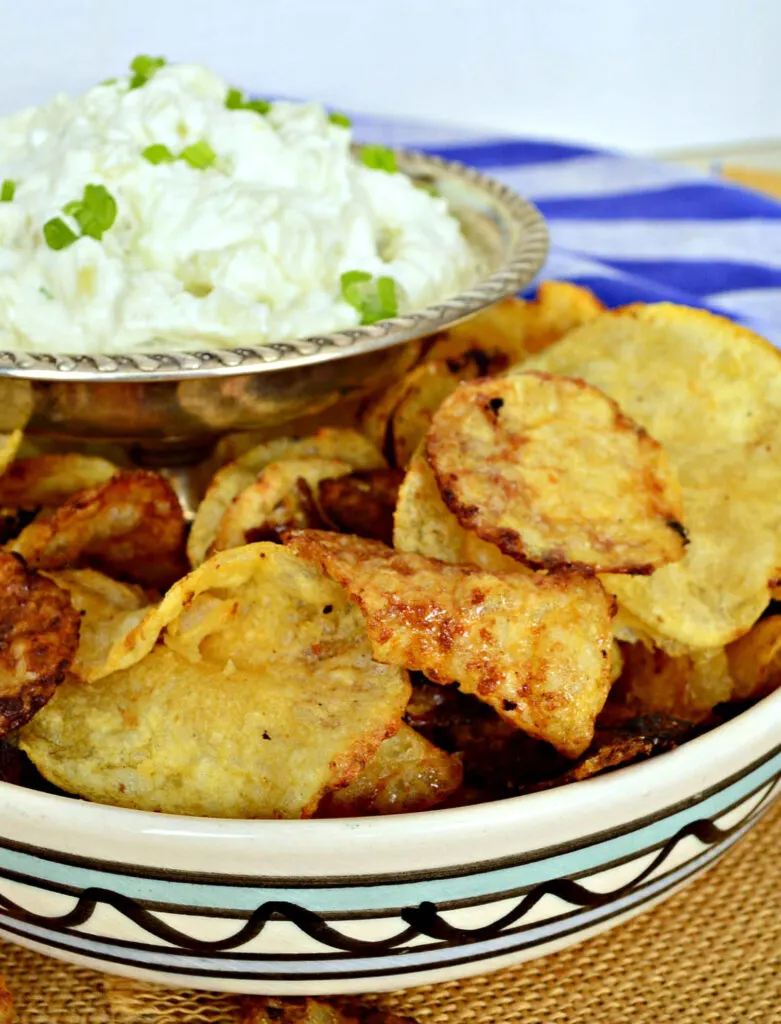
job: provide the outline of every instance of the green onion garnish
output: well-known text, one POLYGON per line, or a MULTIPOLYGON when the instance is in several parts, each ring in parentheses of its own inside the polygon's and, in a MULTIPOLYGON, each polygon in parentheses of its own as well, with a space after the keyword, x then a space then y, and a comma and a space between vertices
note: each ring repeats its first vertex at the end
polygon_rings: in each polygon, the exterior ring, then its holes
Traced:
POLYGON ((114 198, 103 185, 87 184, 82 199, 69 202, 63 208, 63 212, 74 217, 80 227, 82 236, 88 236, 101 241, 104 233, 112 227, 116 219, 117 211, 117 205, 114 198))
POLYGON ((336 112, 331 112, 329 115, 329 121, 333 124, 348 129, 350 128, 352 123, 349 117, 342 113, 336 112))
POLYGON ((216 160, 216 154, 205 140, 201 140, 186 147, 179 155, 179 159, 184 160, 194 168, 203 170, 214 164, 216 160))
POLYGON ((267 100, 259 99, 245 100, 242 92, 235 88, 230 88, 226 94, 225 103, 225 108, 233 110, 247 110, 252 111, 260 115, 265 115, 270 111, 271 105, 267 100))
POLYGON ((43 232, 45 240, 49 248, 53 250, 61 250, 67 248, 75 242, 78 237, 64 221, 60 217, 49 220, 43 225, 43 232))
POLYGON ((398 169, 395 152, 385 147, 378 145, 366 145, 361 147, 360 154, 361 160, 365 166, 371 169, 380 170, 390 173, 396 173, 398 169))
POLYGON ((143 150, 141 155, 149 162, 155 165, 166 163, 174 162, 176 158, 169 148, 163 144, 158 143, 150 145, 143 150))
POLYGON ((366 271, 349 271, 341 274, 341 288, 343 298, 361 314, 361 325, 368 325, 396 316, 398 312, 398 302, 396 284, 393 278, 386 276, 381 276, 375 279, 366 271))
POLYGON ((99 84, 102 86, 108 86, 116 84, 118 80, 116 77, 112 77, 102 80, 99 84))
POLYGON ((0 187, 0 202, 11 202, 14 197, 16 189, 16 182, 11 179, 5 179, 0 187))
POLYGON ((146 84, 156 73, 160 69, 166 65, 166 60, 162 57, 152 57, 144 55, 139 55, 130 63, 130 70, 134 73, 130 80, 129 88, 132 90, 140 87, 146 84))
POLYGON ((244 102, 242 92, 235 88, 230 88, 225 99, 225 107, 229 109, 241 109, 244 102))

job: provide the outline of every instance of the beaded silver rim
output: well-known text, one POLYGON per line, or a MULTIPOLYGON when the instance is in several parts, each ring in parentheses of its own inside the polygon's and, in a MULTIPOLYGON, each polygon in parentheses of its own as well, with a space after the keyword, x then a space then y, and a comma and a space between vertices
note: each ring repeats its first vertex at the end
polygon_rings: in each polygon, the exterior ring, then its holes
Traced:
POLYGON ((374 351, 444 329, 513 294, 529 283, 544 263, 548 250, 548 234, 544 219, 534 205, 497 180, 459 163, 412 151, 396 151, 400 170, 418 179, 451 179, 481 194, 494 210, 500 228, 507 235, 505 263, 469 288, 434 305, 369 326, 352 328, 326 335, 249 347, 105 355, 73 355, 17 351, 0 351, 0 376, 37 380, 82 381, 174 380, 264 372, 292 368, 374 351))

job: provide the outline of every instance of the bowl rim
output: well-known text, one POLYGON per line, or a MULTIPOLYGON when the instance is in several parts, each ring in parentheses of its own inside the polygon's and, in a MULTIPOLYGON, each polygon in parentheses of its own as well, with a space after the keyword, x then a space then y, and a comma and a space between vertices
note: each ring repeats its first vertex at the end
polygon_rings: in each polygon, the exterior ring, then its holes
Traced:
POLYGON ((472 283, 468 288, 437 303, 367 326, 350 327, 341 331, 281 342, 269 342, 260 346, 108 355, 53 353, 13 350, 0 350, 0 377, 45 381, 99 382, 172 381, 298 368, 355 355, 361 355, 430 334, 461 321, 500 300, 514 294, 531 282, 544 263, 549 250, 549 238, 545 220, 535 205, 498 180, 464 164, 411 149, 394 149, 400 171, 412 177, 448 177, 472 188, 499 210, 511 235, 508 260, 496 270, 472 283))
MULTIPOLYGON (((288 819, 257 819, 202 817, 141 810, 91 802, 78 797, 38 791, 19 784, 0 781, 0 804, 7 819, 12 814, 45 818, 50 825, 74 826, 74 831, 116 830, 136 838, 170 836, 208 842, 248 841, 287 842, 292 839, 316 850, 318 844, 363 839, 379 844, 399 839, 401 832, 424 837, 440 829, 452 836, 463 836, 496 826, 498 817, 503 825, 527 824, 540 814, 565 820, 583 813, 585 805, 608 809, 611 805, 633 800, 637 793, 659 793, 707 770, 708 778, 726 783, 735 773, 726 766, 740 752, 746 754, 744 768, 781 752, 781 688, 721 724, 673 749, 633 765, 623 766, 605 774, 550 789, 465 806, 371 817, 288 819), (756 746, 756 739, 764 733, 778 736, 777 745, 756 746)), ((701 795, 703 790, 722 788, 711 781, 709 785, 697 785, 693 791, 701 795)), ((676 800, 669 800, 662 807, 675 807, 676 800)), ((583 837, 599 835, 598 828, 583 837)))

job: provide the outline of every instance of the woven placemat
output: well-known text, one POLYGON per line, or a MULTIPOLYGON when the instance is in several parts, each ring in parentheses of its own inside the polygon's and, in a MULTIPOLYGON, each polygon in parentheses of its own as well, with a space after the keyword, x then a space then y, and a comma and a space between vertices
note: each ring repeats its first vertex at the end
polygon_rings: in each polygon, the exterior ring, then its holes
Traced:
MULTIPOLYGON (((475 979, 366 998, 429 1024, 454 1024, 458 1022, 546 1024, 781 1024, 781 805, 705 877, 654 910, 610 932, 557 955, 475 979)), ((19 1024, 237 1024, 239 1001, 234 997, 163 989, 76 969, 8 945, 0 944, 0 967, 16 1000, 19 1024)))

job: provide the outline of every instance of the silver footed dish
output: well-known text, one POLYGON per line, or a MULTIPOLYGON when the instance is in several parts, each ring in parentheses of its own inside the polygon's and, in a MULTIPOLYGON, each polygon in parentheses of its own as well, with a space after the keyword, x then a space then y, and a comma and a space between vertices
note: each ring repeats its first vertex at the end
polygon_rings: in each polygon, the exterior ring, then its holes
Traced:
POLYGON ((474 256, 475 280, 463 291, 434 305, 367 326, 309 338, 231 349, 74 356, 16 351, 0 351, 0 431, 22 428, 28 433, 76 440, 94 438, 161 449, 161 453, 200 451, 225 431, 258 430, 322 411, 339 400, 355 398, 384 386, 405 363, 407 342, 425 337, 471 316, 528 285, 544 263, 548 249, 548 235, 543 217, 536 208, 504 185, 461 164, 410 151, 397 152, 398 169, 441 193, 459 221, 474 256))

